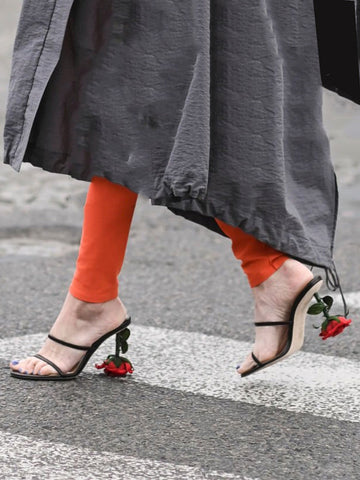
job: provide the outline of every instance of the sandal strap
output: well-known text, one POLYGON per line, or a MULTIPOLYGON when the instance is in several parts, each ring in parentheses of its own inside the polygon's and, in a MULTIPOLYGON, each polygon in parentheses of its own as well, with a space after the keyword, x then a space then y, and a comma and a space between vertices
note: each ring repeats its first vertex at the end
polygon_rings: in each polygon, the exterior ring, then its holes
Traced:
POLYGON ((251 352, 252 357, 255 362, 260 366, 261 366, 263 365, 254 354, 255 353, 251 352))
POLYGON ((287 321, 279 321, 275 322, 255 322, 254 325, 257 326, 265 326, 282 325, 288 325, 292 323, 293 322, 287 321))
POLYGON ((86 346, 81 346, 70 343, 59 339, 50 334, 48 334, 48 338, 62 345, 75 349, 79 350, 83 350, 85 351, 90 349, 92 347, 86 346))
POLYGON ((43 361, 55 369, 57 373, 61 376, 65 376, 64 372, 54 363, 45 357, 39 354, 38 354, 33 355, 33 356, 43 361))

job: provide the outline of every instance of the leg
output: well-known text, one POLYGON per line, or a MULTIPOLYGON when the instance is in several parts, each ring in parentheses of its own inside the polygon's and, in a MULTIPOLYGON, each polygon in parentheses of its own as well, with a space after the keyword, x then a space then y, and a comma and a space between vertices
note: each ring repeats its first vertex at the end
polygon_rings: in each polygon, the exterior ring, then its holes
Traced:
MULTIPOLYGON (((311 271, 301 263, 288 257, 282 253, 263 243, 239 229, 216 219, 216 221, 225 234, 232 240, 232 249, 236 258, 242 260, 242 267, 248 278, 255 303, 255 322, 274 321, 283 321, 288 318, 293 302, 298 294, 313 277, 311 271)), ((285 345, 288 326, 265 326, 255 329, 255 343, 253 349, 254 353, 260 361, 264 362, 281 352, 285 345)), ((238 373, 243 373, 255 365, 250 353, 238 369, 238 373)))
MULTIPOLYGON (((137 194, 124 187, 99 177, 94 177, 90 185, 84 209, 84 221, 79 253, 75 273, 63 306, 51 330, 51 334, 68 342, 88 346, 104 334, 120 325, 126 317, 126 310, 118 296, 118 277, 123 263, 129 232, 137 198, 137 194)), ((70 371, 82 356, 83 352, 66 347, 47 339, 39 353, 53 361, 65 372, 70 371)), ((53 368, 36 358, 30 357, 15 364, 10 364, 10 368, 24 372, 45 375, 54 373, 53 368)))
POLYGON ((87 302, 98 303, 113 299, 118 296, 118 278, 124 259, 132 219, 138 195, 127 188, 100 177, 94 177, 90 185, 84 209, 84 221, 80 249, 75 272, 69 291, 75 297, 87 302))

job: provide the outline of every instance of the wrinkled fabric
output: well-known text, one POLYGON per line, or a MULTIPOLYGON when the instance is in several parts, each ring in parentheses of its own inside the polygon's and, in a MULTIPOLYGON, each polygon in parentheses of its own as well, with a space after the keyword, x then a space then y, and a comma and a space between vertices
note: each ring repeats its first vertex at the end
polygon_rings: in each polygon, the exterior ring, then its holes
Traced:
POLYGON ((95 175, 105 177, 148 197, 153 205, 164 205, 173 212, 222 234, 213 217, 240 228, 282 252, 308 263, 331 268, 337 209, 337 187, 329 149, 329 143, 322 121, 322 94, 313 5, 311 0, 172 0, 25 0, 15 44, 5 131, 5 161, 18 171, 23 161, 53 172, 63 173, 82 180, 90 180, 95 175))

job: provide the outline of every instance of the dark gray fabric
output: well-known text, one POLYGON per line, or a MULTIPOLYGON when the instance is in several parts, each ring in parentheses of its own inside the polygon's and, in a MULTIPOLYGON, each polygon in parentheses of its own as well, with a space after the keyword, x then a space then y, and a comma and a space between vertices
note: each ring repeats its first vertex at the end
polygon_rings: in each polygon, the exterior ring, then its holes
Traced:
POLYGON ((322 93, 312 0, 165 0, 25 0, 15 46, 5 133, 5 162, 19 170, 23 160, 50 171, 68 174, 78 179, 89 180, 95 175, 103 176, 150 198, 153 205, 165 205, 175 213, 220 232, 213 217, 239 227, 277 249, 311 264, 331 267, 337 208, 337 188, 329 151, 329 142, 322 123, 322 93))

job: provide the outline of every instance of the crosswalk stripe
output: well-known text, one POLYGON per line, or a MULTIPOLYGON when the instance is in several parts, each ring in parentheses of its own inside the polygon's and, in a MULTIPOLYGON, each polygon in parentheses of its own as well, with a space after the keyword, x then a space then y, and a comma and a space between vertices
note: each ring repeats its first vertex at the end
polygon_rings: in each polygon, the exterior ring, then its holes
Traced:
MULTIPOLYGON (((132 325, 131 329, 130 346, 128 355, 135 367, 133 381, 175 390, 280 409, 292 412, 303 412, 318 416, 336 419, 341 421, 360 422, 360 387, 359 362, 339 357, 303 352, 298 352, 286 360, 248 377, 242 378, 235 371, 236 362, 247 354, 251 348, 251 344, 230 339, 193 332, 187 332, 170 329, 132 325)), ((15 358, 15 353, 21 356, 35 352, 44 341, 45 333, 5 339, 0 341, 1 357, 6 358, 15 358)), ((98 373, 94 367, 95 361, 99 361, 113 351, 114 340, 110 339, 105 342, 86 367, 87 372, 98 373)))
MULTIPOLYGON (((360 293, 359 291, 355 291, 353 292, 346 292, 345 297, 347 305, 350 310, 350 317, 351 315, 351 311, 360 309, 360 293)), ((339 314, 343 312, 343 304, 342 299, 340 294, 336 293, 331 295, 333 298, 334 302, 333 309, 337 309, 339 314)))
POLYGON ((213 471, 207 472, 199 468, 188 466, 122 455, 110 452, 99 452, 84 448, 71 446, 61 443, 56 443, 37 440, 24 436, 0 431, 0 477, 9 480, 17 480, 21 478, 43 478, 49 480, 95 480, 109 478, 115 478, 119 480, 160 480, 218 480, 260 480, 223 472, 213 471))

